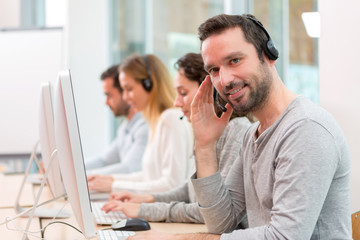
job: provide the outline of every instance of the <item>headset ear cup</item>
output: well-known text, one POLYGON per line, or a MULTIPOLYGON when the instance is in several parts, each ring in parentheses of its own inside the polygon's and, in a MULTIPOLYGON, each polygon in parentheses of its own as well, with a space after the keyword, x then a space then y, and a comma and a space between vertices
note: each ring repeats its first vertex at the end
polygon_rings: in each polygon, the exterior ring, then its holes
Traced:
POLYGON ((272 60, 276 60, 278 57, 279 53, 274 44, 271 38, 269 40, 264 43, 263 49, 265 53, 268 57, 268 58, 272 60))
POLYGON ((250 20, 258 26, 266 35, 268 39, 268 40, 263 42, 262 47, 263 50, 266 55, 270 60, 274 60, 278 59, 279 53, 269 34, 261 22, 254 18, 247 16, 245 16, 246 18, 250 20))
POLYGON ((150 79, 146 78, 147 79, 142 79, 141 83, 142 83, 143 88, 148 92, 150 92, 152 88, 152 83, 150 79))
POLYGON ((147 74, 147 78, 141 80, 142 85, 144 89, 148 92, 150 92, 152 88, 153 84, 151 80, 151 76, 150 69, 148 63, 148 61, 146 55, 142 57, 144 61, 147 74))

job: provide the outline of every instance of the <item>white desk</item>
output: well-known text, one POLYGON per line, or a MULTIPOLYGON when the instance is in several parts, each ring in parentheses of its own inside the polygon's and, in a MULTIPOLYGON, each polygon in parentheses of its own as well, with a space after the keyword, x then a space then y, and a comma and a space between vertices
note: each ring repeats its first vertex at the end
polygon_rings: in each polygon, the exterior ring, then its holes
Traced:
MULTIPOLYGON (((0 208, 0 221, 3 221, 7 217, 15 216, 16 215, 13 209, 13 205, 16 198, 18 188, 20 187, 22 175, 12 175, 8 176, 2 176, 0 183, 0 188, 5 184, 8 186, 4 188, 8 192, 4 192, 0 198, 4 204, 2 208, 0 208)), ((162 232, 173 233, 185 233, 206 232, 207 230, 204 224, 167 223, 150 223, 151 229, 162 232)), ((66 225, 57 223, 47 226, 45 233, 45 239, 58 240, 85 239, 82 234, 81 234, 72 228, 66 225)), ((0 239, 21 239, 23 233, 14 231, 8 230, 4 224, 0 228, 0 239)), ((34 199, 34 195, 38 190, 39 186, 35 186, 28 185, 28 190, 24 191, 22 197, 24 202, 33 203, 34 199)), ((33 218, 30 230, 33 231, 38 231, 42 225, 42 227, 46 226, 52 220, 46 219, 33 218)), ((64 199, 43 206, 47 208, 60 208, 64 205, 65 201, 64 199)), ((40 203, 51 198, 50 192, 48 188, 44 188, 40 199, 40 203)), ((78 225, 73 214, 70 218, 64 219, 57 219, 57 221, 62 221, 70 224, 78 228, 78 225)), ((24 229, 28 219, 26 218, 19 218, 14 221, 19 228, 24 229)), ((71 207, 68 203, 64 208, 71 211, 71 207)), ((95 228, 99 229, 108 228, 108 226, 98 226, 95 228)), ((29 236, 29 239, 37 239, 39 238, 29 236)), ((41 236, 41 234, 37 232, 36 236, 41 236)))
MULTIPOLYGON (((0 222, 2 222, 8 217, 12 217, 17 215, 13 207, 24 175, 4 175, 0 174, 0 187, 1 191, 0 202, 0 222)), ((20 204, 23 206, 29 206, 33 205, 34 201, 34 190, 32 184, 27 183, 24 187, 23 192, 20 199, 20 204)), ((23 232, 10 230, 4 225, 0 225, 0 239, 22 239, 23 232)), ((27 218, 19 218, 7 224, 11 230, 17 228, 21 229, 25 229, 27 224, 28 220, 27 218)), ((38 231, 40 228, 40 221, 38 218, 34 218, 30 226, 30 231, 38 231)), ((41 236, 40 232, 33 234, 39 237, 41 236)), ((38 239, 40 238, 29 236, 29 239, 38 239)))
MULTIPOLYGON (((6 226, 7 225, 1 225, 0 228, 0 239, 5 240, 11 240, 22 239, 23 233, 18 231, 9 230, 6 226)), ((8 225, 10 229, 18 228, 21 229, 25 229, 27 224, 28 220, 27 218, 17 218, 17 219, 10 223, 8 225)), ((15 211, 11 208, 3 208, 1 209, 0 210, 0 221, 2 222, 7 217, 11 217, 16 215, 15 211)), ((40 221, 38 218, 34 218, 30 226, 30 231, 39 231, 40 227, 40 221)), ((38 237, 29 236, 28 235, 29 239, 38 239, 41 235, 39 232, 34 234, 38 237)))
MULTIPOLYGON (((0 174, 0 187, 1 191, 0 204, 0 208, 8 208, 13 207, 23 179, 23 175, 15 174, 17 175, 6 175, 0 174)), ((20 199, 20 205, 23 206, 32 206, 34 202, 33 191, 32 184, 26 183, 23 189, 22 195, 20 199)))

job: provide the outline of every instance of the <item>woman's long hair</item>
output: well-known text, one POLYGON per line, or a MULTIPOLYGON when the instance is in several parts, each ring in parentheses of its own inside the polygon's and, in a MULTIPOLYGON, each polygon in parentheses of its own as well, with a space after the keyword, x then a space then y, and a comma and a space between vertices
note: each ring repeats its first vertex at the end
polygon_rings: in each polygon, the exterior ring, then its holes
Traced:
POLYGON ((145 118, 149 123, 151 127, 151 132, 154 133, 159 118, 162 112, 167 109, 172 107, 175 99, 175 90, 174 90, 171 76, 168 70, 162 61, 156 56, 151 54, 148 54, 143 56, 137 55, 131 55, 124 60, 121 64, 120 68, 120 72, 124 72, 132 77, 141 84, 142 80, 150 78, 152 83, 152 87, 149 93, 149 102, 146 107, 142 112, 145 118))

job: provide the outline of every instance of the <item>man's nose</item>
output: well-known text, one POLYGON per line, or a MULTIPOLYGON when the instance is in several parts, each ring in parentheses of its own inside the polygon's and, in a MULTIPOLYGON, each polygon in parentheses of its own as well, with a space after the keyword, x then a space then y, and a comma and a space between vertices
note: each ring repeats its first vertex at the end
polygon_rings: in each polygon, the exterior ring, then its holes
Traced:
POLYGON ((234 77, 233 76, 230 70, 226 68, 222 68, 219 70, 220 82, 222 86, 226 86, 231 82, 232 82, 234 77))

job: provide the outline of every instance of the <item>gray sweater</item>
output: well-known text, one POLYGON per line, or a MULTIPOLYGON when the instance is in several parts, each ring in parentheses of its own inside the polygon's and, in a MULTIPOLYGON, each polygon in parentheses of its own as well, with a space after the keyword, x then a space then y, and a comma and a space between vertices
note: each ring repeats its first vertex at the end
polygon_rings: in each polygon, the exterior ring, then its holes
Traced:
MULTIPOLYGON (((170 191, 153 195, 155 199, 155 203, 143 203, 140 207, 139 217, 149 221, 183 222, 204 223, 203 219, 198 208, 193 188, 191 182, 188 182, 183 185, 170 191)), ((244 133, 250 125, 250 123, 247 118, 235 118, 230 121, 224 132, 217 142, 216 148, 219 164, 219 169, 221 177, 225 178, 236 157, 238 156, 244 133)))
POLYGON ((203 217, 210 232, 223 233, 220 240, 245 239, 319 239, 323 240, 336 239, 351 239, 350 196, 350 158, 347 144, 344 135, 333 117, 323 109, 302 97, 297 97, 288 107, 279 119, 256 139, 254 135, 259 123, 254 124, 245 135, 240 157, 234 164, 224 184, 219 172, 206 178, 192 180, 203 217), (248 217, 249 228, 245 230, 234 230, 245 209, 248 217))
POLYGON ((142 157, 146 148, 149 131, 149 127, 142 114, 138 111, 130 121, 124 119, 118 129, 116 138, 101 156, 94 157, 89 159, 85 162, 86 166, 87 174, 98 174, 129 173, 139 171, 141 170, 142 157))

